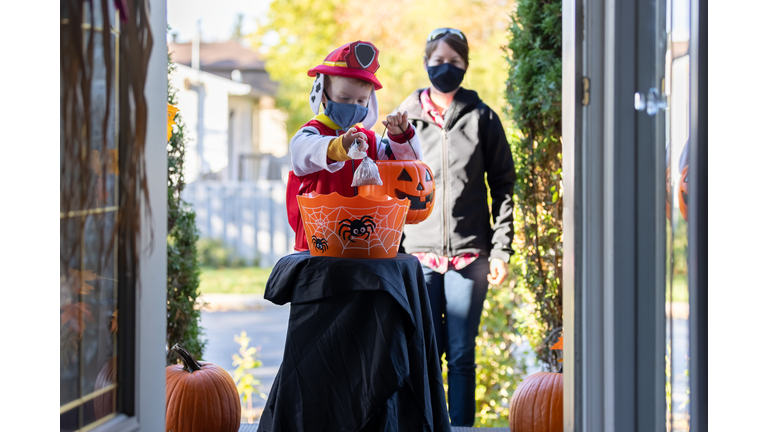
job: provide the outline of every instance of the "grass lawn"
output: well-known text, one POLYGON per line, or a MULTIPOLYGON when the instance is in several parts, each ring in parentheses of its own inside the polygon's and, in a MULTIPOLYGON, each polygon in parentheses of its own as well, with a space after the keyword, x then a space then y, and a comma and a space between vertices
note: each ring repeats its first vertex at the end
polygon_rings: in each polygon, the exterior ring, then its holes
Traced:
MULTIPOLYGON (((263 294, 265 289, 266 283, 273 268, 246 267, 244 268, 224 268, 202 267, 200 279, 200 292, 203 294, 213 293, 222 294, 263 294)), ((678 302, 688 302, 688 296, 687 281, 686 277, 677 275, 674 279, 673 301, 678 302)))
POLYGON ((200 294, 263 294, 269 276, 273 268, 246 267, 244 268, 222 268, 202 267, 200 279, 200 294))

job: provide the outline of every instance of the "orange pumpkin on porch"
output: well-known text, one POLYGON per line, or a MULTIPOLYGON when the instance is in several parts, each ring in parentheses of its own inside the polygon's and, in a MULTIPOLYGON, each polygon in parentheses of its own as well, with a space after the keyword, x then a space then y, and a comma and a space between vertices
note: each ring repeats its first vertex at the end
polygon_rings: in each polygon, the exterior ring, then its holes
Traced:
POLYGON ((362 196, 382 196, 387 195, 393 198, 403 199, 407 198, 411 202, 405 224, 417 224, 427 219, 430 215, 433 209, 435 190, 435 185, 432 171, 424 162, 415 160, 376 161, 383 184, 379 186, 375 185, 369 186, 359 186, 358 193, 362 196))
MULTIPOLYGON (((563 373, 539 372, 526 377, 518 386, 513 395, 509 412, 509 424, 511 432, 563 432, 563 373)), ((563 336, 560 336, 558 340, 549 350, 563 350, 563 336)))
POLYGON ((511 432, 563 432, 563 373, 539 372, 526 377, 518 386, 513 395, 509 412, 509 424, 511 432))
POLYGON ((208 362, 198 362, 193 355, 177 344, 171 349, 182 359, 183 365, 173 365, 166 367, 166 431, 181 432, 236 432, 240 429, 241 407, 239 394, 233 379, 223 368, 208 362))

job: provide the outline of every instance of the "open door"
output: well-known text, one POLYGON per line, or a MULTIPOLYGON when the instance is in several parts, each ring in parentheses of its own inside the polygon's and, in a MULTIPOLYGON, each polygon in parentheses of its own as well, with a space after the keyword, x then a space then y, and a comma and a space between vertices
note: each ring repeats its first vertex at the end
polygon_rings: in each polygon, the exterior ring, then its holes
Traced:
MULTIPOLYGON (((699 311, 705 311, 706 267, 692 265, 706 261, 706 213, 700 194, 707 175, 700 159, 706 160, 701 108, 706 74, 701 73, 702 36, 698 23, 702 20, 696 0, 616 0, 592 3, 579 0, 563 4, 563 127, 564 235, 565 431, 685 431, 706 408, 697 390, 706 382, 706 344, 706 325, 699 311)), ((698 423, 701 431, 707 424, 698 423)))

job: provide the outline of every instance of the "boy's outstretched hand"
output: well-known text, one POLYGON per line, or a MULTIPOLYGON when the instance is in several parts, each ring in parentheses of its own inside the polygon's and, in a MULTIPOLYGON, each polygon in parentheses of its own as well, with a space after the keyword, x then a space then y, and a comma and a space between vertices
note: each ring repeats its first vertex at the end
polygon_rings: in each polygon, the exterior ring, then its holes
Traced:
POLYGON ((387 120, 382 122, 382 123, 387 129, 390 135, 397 135, 405 133, 408 129, 409 125, 408 120, 408 115, 407 110, 401 114, 400 112, 387 116, 387 120))
POLYGON ((342 145, 347 152, 356 139, 360 140, 362 144, 360 146, 362 151, 366 151, 368 147, 367 144, 367 136, 362 132, 358 132, 356 128, 352 126, 342 137, 342 145))

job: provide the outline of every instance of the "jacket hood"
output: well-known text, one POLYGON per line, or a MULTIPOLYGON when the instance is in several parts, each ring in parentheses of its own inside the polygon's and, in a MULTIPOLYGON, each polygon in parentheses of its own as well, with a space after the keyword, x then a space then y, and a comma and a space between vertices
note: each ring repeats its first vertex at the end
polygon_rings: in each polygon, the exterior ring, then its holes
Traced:
MULTIPOLYGON (((467 113, 472 111, 476 106, 482 102, 477 93, 477 92, 460 87, 445 114, 445 129, 450 129, 457 120, 467 113)), ((407 111, 410 118, 417 118, 423 121, 436 124, 424 110, 419 99, 420 95, 427 88, 423 88, 415 91, 408 96, 401 104, 398 108, 398 112, 407 111)))

